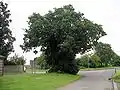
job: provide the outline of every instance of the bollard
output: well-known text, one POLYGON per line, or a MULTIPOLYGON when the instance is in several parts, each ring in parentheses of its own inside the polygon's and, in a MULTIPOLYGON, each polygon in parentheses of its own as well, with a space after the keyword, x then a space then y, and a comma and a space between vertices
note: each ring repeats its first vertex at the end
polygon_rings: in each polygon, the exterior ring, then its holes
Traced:
POLYGON ((115 74, 117 72, 115 67, 115 74))

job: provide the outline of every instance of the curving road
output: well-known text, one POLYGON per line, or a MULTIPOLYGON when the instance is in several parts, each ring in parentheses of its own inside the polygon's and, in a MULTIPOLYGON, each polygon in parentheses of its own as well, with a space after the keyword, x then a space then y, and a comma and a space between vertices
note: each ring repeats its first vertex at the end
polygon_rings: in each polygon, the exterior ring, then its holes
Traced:
POLYGON ((112 86, 112 82, 109 80, 107 79, 111 77, 114 72, 114 70, 112 69, 108 69, 110 70, 103 70, 89 71, 81 71, 79 72, 83 77, 79 80, 64 87, 59 88, 58 90, 113 90, 112 86))

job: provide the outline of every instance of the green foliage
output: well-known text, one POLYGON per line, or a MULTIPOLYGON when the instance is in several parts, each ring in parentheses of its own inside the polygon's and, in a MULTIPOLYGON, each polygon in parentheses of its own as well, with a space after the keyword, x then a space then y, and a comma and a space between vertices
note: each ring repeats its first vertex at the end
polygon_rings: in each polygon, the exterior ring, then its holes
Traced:
POLYGON ((50 68, 48 64, 46 62, 46 57, 44 53, 43 53, 38 57, 37 57, 34 59, 37 64, 38 65, 39 65, 41 69, 49 69, 50 68))
POLYGON ((95 53, 100 57, 101 61, 101 66, 105 66, 105 67, 111 64, 112 62, 113 59, 114 61, 114 55, 116 55, 114 51, 112 49, 110 45, 111 44, 107 44, 105 43, 99 42, 95 48, 95 53))
POLYGON ((111 64, 114 66, 120 66, 120 55, 119 57, 116 53, 113 57, 112 61, 111 59, 111 64))
POLYGON ((95 54, 91 55, 93 54, 86 55, 88 54, 81 56, 82 57, 75 59, 77 60, 77 64, 79 67, 80 68, 89 68, 87 67, 92 68, 96 68, 100 67, 101 60, 100 60, 99 56, 98 56, 95 54))
POLYGON ((84 55, 80 58, 77 59, 77 63, 80 68, 82 67, 89 68, 87 67, 94 68, 104 67, 113 66, 120 66, 120 56, 117 55, 112 49, 110 45, 111 44, 108 44, 100 42, 96 45, 95 49, 95 53, 92 55, 93 54, 89 55, 84 55))
MULTIPOLYGON (((97 40, 99 40, 99 38, 107 34, 103 31, 102 26, 95 23, 94 23, 83 16, 84 14, 79 12, 75 12, 75 11, 72 5, 66 5, 60 8, 54 8, 54 11, 49 11, 47 14, 43 15, 43 16, 38 13, 32 13, 34 14, 27 18, 30 20, 28 22, 28 26, 30 28, 26 29, 25 30, 24 39, 23 37, 24 42, 21 46, 24 51, 29 51, 33 48, 40 47, 41 45, 41 52, 42 50, 45 54, 47 59, 46 60, 47 64, 48 64, 52 67, 50 71, 50 72, 55 71, 55 72, 58 71, 64 72, 72 74, 76 74, 78 71, 79 70, 76 63, 75 58, 76 54, 80 53, 84 53, 86 51, 90 51, 88 50, 92 48, 97 44, 97 40)), ((36 49, 35 52, 36 53, 37 53, 36 49)))
POLYGON ((88 60, 91 59, 87 56, 89 55, 85 55, 81 56, 81 57, 76 59, 77 64, 79 68, 87 68, 88 66, 88 60))
POLYGON ((12 37, 12 33, 10 29, 9 28, 9 23, 11 22, 11 18, 10 20, 9 18, 11 14, 10 15, 10 10, 7 9, 8 5, 9 4, 3 3, 1 0, 0 3, 0 55, 5 56, 5 60, 7 58, 11 51, 12 53, 13 49, 13 42, 16 40, 14 39, 16 38, 12 37))
POLYGON ((24 56, 19 56, 16 54, 12 57, 11 57, 7 60, 5 60, 4 64, 7 65, 24 65, 26 60, 25 60, 24 56))
POLYGON ((90 66, 91 68, 95 68, 100 67, 100 63, 101 63, 100 57, 95 54, 93 54, 90 59, 91 61, 90 66))

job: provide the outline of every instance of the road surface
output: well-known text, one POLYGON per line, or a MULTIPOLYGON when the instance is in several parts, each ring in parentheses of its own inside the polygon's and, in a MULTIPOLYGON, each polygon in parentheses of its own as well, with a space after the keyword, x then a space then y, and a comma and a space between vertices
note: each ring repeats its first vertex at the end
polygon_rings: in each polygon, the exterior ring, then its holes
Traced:
POLYGON ((113 90, 112 83, 110 80, 108 80, 112 75, 114 71, 115 70, 110 69, 108 70, 103 70, 89 71, 80 71, 80 75, 84 76, 79 80, 66 86, 59 88, 57 89, 60 90, 113 90))

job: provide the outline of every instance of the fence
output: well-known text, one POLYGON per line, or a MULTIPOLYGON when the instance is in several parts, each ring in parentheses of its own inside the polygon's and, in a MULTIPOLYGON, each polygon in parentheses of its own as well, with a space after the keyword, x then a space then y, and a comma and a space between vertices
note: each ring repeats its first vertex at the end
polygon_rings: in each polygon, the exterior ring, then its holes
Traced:
POLYGON ((4 75, 3 74, 3 64, 4 66, 3 61, 4 57, 0 55, 0 76, 4 75))
POLYGON ((26 66, 26 72, 29 73, 45 73, 48 71, 47 67, 46 69, 44 65, 37 65, 37 62, 34 60, 30 60, 30 65, 26 66))
POLYGON ((5 65, 4 68, 4 74, 12 74, 23 73, 24 71, 24 66, 22 65, 5 65))
POLYGON ((41 66, 39 65, 32 66, 30 65, 25 65, 26 70, 26 74, 27 73, 31 74, 29 73, 34 74, 47 73, 49 69, 41 68, 41 66))
POLYGON ((13 74, 17 73, 21 73, 24 72, 24 65, 4 65, 4 57, 0 55, 0 76, 2 76, 4 74, 15 73, 13 74))

